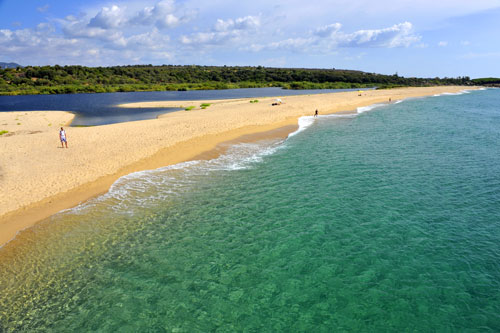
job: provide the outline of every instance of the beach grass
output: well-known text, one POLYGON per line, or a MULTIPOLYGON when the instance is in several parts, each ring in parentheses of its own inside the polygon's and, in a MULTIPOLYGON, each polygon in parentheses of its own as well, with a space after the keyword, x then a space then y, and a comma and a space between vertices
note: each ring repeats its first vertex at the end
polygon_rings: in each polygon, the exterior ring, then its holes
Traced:
POLYGON ((185 108, 185 111, 189 111, 195 108, 195 106, 189 106, 185 108))
POLYGON ((6 130, 1 130, 0 132, 0 136, 7 133, 9 132, 6 130))

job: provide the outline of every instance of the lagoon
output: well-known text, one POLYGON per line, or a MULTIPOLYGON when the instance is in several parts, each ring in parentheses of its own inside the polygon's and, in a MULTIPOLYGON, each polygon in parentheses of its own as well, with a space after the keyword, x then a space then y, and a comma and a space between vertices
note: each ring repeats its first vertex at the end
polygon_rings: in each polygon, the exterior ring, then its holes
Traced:
POLYGON ((182 110, 178 108, 121 108, 116 106, 124 103, 158 101, 181 101, 224 99, 283 96, 316 94, 349 91, 354 91, 359 89, 335 89, 313 90, 290 90, 274 88, 258 88, 215 90, 171 91, 141 92, 103 93, 81 94, 41 95, 0 96, 0 112, 11 111, 31 111, 52 110, 72 112, 76 114, 71 126, 92 126, 149 119, 153 119, 162 114, 182 110))

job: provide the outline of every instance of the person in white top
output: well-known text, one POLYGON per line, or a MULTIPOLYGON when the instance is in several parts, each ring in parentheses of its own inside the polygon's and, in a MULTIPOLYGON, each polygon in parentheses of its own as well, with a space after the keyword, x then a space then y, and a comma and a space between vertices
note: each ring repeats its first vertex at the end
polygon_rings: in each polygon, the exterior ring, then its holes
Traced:
POLYGON ((59 133, 59 135, 62 147, 63 149, 65 144, 66 148, 68 148, 67 142, 67 138, 65 130, 64 130, 62 126, 59 133))

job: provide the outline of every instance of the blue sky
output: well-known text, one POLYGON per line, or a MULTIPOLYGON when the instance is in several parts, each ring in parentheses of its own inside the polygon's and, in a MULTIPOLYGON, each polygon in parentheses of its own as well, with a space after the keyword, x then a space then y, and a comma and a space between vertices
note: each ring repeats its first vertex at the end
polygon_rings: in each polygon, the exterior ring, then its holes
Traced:
POLYGON ((500 76, 500 0, 390 0, 384 1, 362 0, 256 0, 248 1, 210 0, 125 0, 121 1, 71 0, 0 0, 0 61, 31 65, 78 64, 90 66, 103 66, 137 64, 257 65, 279 67, 338 68, 407 76, 430 77, 445 77, 468 76, 473 77, 500 76))

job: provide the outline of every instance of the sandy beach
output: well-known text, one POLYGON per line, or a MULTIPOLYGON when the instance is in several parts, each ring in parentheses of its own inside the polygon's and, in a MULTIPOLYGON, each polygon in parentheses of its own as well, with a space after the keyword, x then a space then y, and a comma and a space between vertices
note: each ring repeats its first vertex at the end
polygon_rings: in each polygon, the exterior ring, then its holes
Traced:
POLYGON ((182 111, 166 114, 155 119, 92 127, 66 127, 69 149, 61 148, 58 135, 59 127, 68 125, 73 118, 73 114, 61 111, 0 112, 0 131, 9 131, 0 136, 0 185, 2 192, 0 199, 0 246, 13 238, 16 233, 61 210, 72 207, 83 201, 105 192, 116 179, 131 172, 161 167, 192 159, 209 158, 218 153, 215 149, 218 144, 233 140, 253 140, 268 136, 284 137, 296 128, 298 117, 311 116, 317 108, 320 115, 352 110, 362 106, 409 98, 462 91, 466 87, 456 86, 409 88, 364 91, 360 97, 357 92, 351 92, 281 97, 284 104, 276 106, 271 105, 276 98, 255 98, 231 100, 150 102, 128 104, 121 107, 196 107, 189 111, 182 111), (202 103, 212 104, 204 110, 199 107, 202 103), (249 102, 258 99, 257 103, 249 102))

